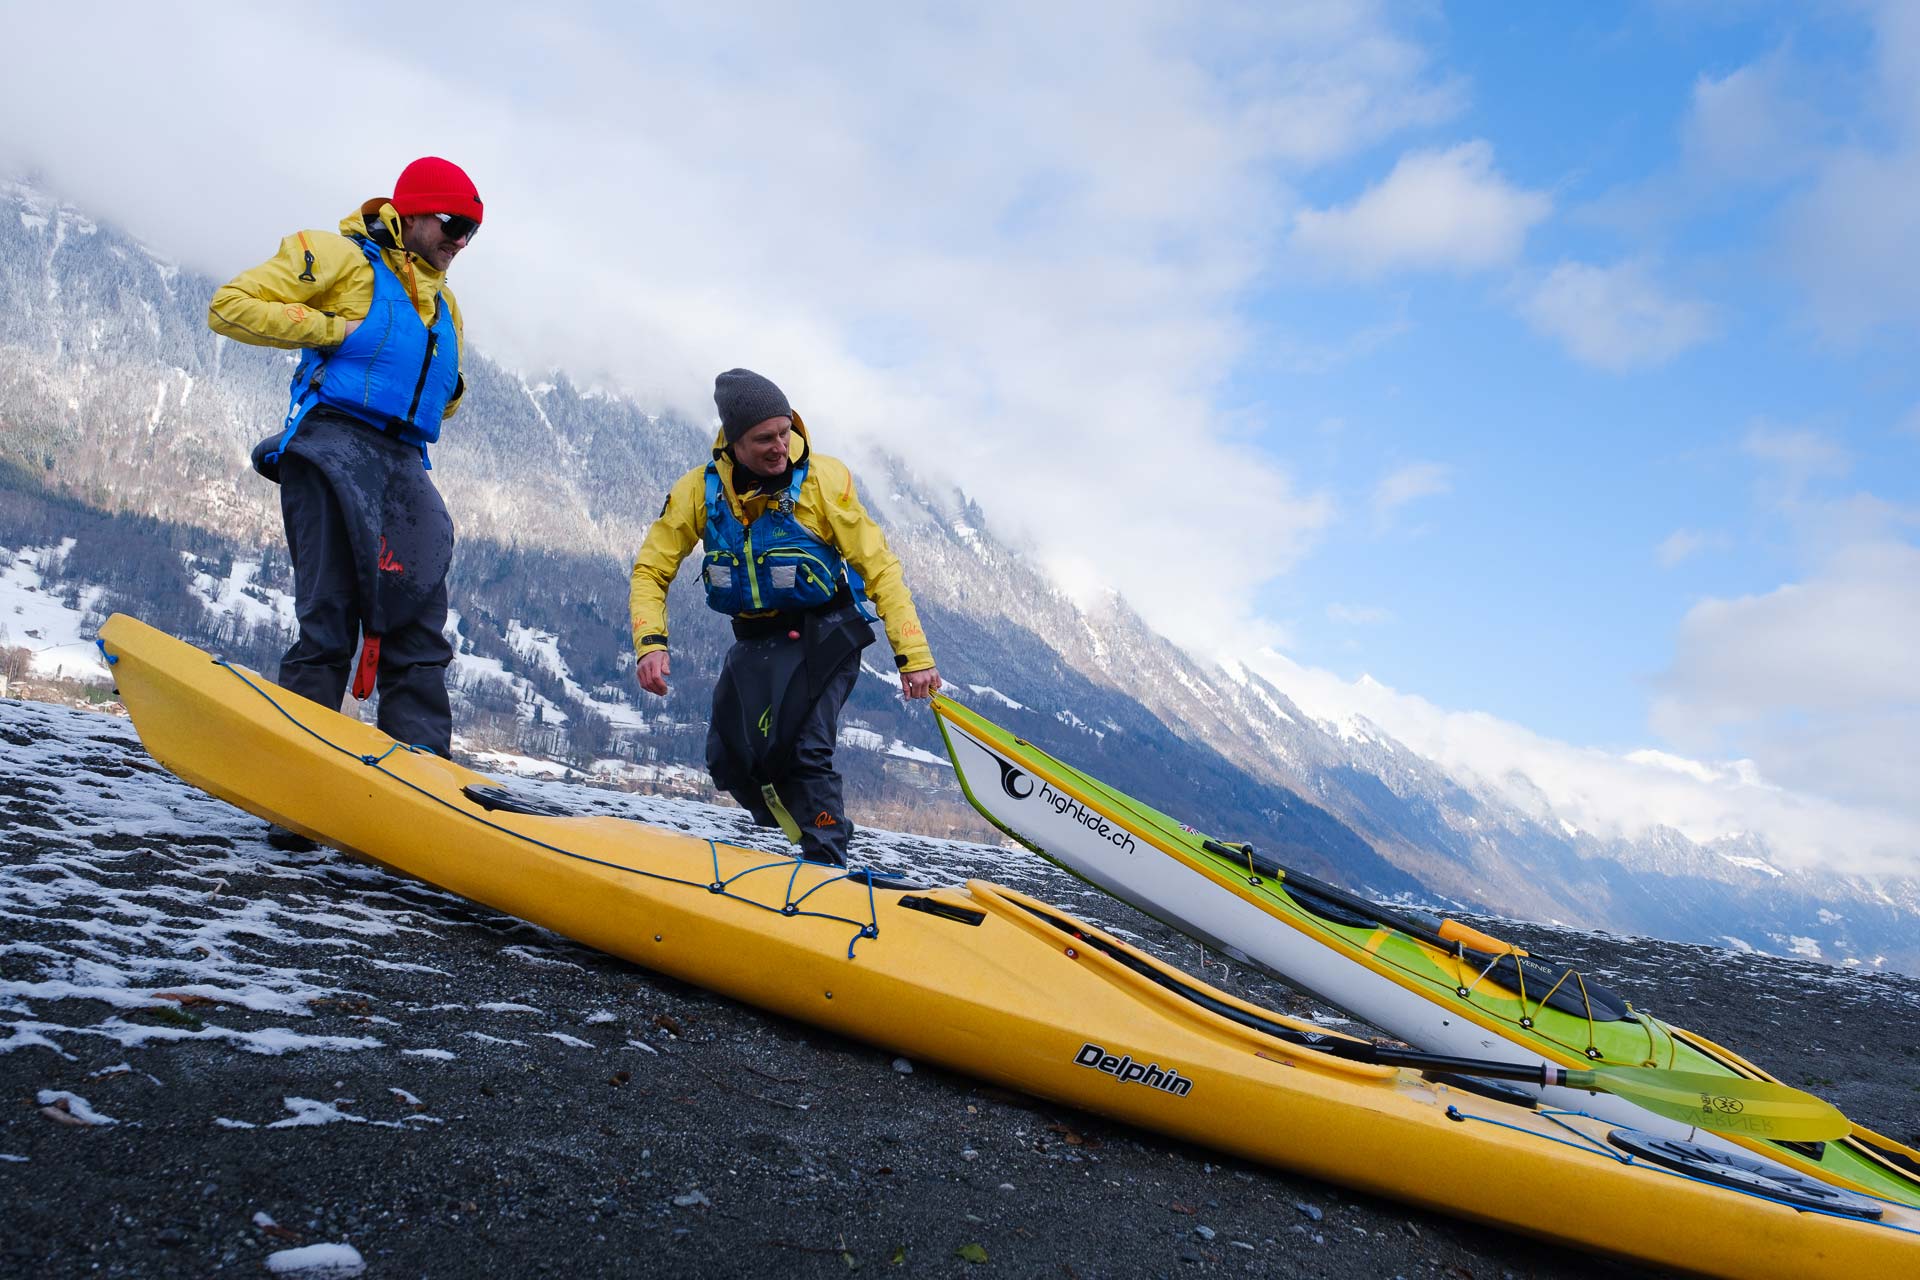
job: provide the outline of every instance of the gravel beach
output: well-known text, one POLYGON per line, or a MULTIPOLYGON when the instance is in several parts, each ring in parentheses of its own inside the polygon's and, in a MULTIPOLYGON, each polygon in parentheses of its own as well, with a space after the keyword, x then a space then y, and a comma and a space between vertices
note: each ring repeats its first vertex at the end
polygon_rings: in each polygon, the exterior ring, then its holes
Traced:
MULTIPOLYGON (((0 700, 0 1200, 0 1273, 25 1276, 201 1276, 220 1273, 434 1277, 478 1275, 879 1275, 1445 1277, 1628 1277, 1647 1273, 1217 1155, 983 1084, 719 998, 335 853, 275 851, 259 822, 178 782, 149 760, 124 719, 0 700)), ((1575 961, 1643 1006, 1747 1052, 1788 1082, 1818 1089, 1860 1120, 1912 1144, 1920 1133, 1920 981, 1790 960, 1539 927, 1499 926, 1539 954, 1575 961)), ((979 874, 1060 903, 1197 972, 1199 948, 1017 850, 863 832, 858 852, 873 865, 944 880, 979 874)), ((777 849, 733 809, 538 783, 574 805, 777 849)), ((1269 981, 1212 959, 1207 979, 1285 1011, 1356 1029, 1269 981)))

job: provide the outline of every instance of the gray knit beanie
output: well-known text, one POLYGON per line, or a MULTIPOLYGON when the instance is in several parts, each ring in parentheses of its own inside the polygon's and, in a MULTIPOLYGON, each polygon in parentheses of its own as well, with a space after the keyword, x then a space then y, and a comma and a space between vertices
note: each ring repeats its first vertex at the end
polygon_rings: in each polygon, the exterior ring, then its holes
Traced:
POLYGON ((736 368, 717 375, 713 397, 719 412, 724 439, 730 446, 743 433, 770 417, 791 416, 792 411, 785 395, 773 381, 749 370, 736 368))

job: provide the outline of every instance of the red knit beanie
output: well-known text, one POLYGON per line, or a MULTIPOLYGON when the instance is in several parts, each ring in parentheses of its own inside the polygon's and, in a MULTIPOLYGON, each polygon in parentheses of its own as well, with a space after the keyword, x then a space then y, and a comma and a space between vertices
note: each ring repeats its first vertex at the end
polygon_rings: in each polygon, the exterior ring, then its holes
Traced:
POLYGON ((460 167, 442 158, 430 156, 414 160, 400 173, 391 202, 397 213, 403 216, 417 214, 444 213, 463 215, 479 223, 483 216, 482 203, 472 182, 460 167))

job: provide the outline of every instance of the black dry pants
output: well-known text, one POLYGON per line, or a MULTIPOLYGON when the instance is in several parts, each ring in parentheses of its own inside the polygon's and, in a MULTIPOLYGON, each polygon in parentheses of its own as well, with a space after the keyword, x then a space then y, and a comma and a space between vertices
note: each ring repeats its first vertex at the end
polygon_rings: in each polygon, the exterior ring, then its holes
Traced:
MULTIPOLYGON (((855 648, 826 678, 817 699, 801 724, 794 741, 793 762, 785 777, 773 784, 776 795, 800 828, 802 858, 844 866, 854 828, 845 811, 842 780, 833 763, 839 715, 859 675, 861 653, 855 648)), ((727 790, 762 826, 779 826, 757 786, 749 782, 727 790)))
MULTIPOLYGON (((294 576, 298 638, 282 659, 277 682, 284 688, 335 710, 346 693, 358 645, 362 607, 351 541, 341 507, 322 470, 294 452, 280 460, 281 505, 294 576)), ((444 673, 454 654, 443 633, 449 608, 444 577, 413 619, 382 636, 377 674, 377 727, 399 742, 424 747, 443 757, 451 757, 451 711, 444 673)))

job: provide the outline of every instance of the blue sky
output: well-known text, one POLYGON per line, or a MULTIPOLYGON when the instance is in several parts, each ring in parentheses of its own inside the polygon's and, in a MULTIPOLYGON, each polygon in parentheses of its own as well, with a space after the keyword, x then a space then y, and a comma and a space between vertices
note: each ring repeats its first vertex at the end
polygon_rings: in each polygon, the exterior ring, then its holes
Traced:
POLYGON ((953 482, 1090 607, 1115 590, 1176 641, 1271 674, 1316 715, 1367 715, 1446 765, 1496 785, 1518 773, 1576 824, 1610 832, 1667 822, 1699 838, 1759 831, 1785 860, 1915 865, 1920 803, 1900 763, 1920 749, 1920 493, 1920 361, 1920 6, 1892 0, 1656 0, 1618 5, 1061 3, 1040 6, 471 4, 453 12, 345 4, 305 14, 300 39, 317 85, 260 61, 287 33, 270 11, 105 4, 81 21, 52 6, 9 17, 21 47, 87 52, 86 78, 63 55, 23 60, 0 85, 0 168, 26 171, 195 267, 222 276, 260 259, 293 227, 326 227, 418 153, 446 153, 475 173, 490 219, 456 279, 475 344, 534 377, 553 368, 703 417, 714 371, 742 363, 776 376, 834 450, 892 449, 930 479, 953 482))
POLYGON ((1315 283, 1309 261, 1258 297, 1255 314, 1273 341, 1341 344, 1353 335, 1391 335, 1321 372, 1249 361, 1233 385, 1270 425, 1260 440, 1303 479, 1339 494, 1341 530, 1261 595, 1266 610, 1286 623, 1291 656, 1358 676, 1363 671, 1451 706, 1481 708, 1576 742, 1631 748, 1648 738, 1648 707, 1686 611, 1702 598, 1767 592, 1803 572, 1803 549, 1766 501, 1767 467, 1743 444, 1754 431, 1811 432, 1857 458, 1851 472, 1822 478, 1822 491, 1839 495, 1866 478, 1883 499, 1913 504, 1917 438, 1897 429, 1919 401, 1910 316, 1858 334, 1824 328, 1779 260, 1782 217, 1806 179, 1755 187, 1714 180, 1689 151, 1704 86, 1782 60, 1821 132, 1837 138, 1879 132, 1858 91, 1827 65, 1868 66, 1870 28, 1858 12, 1830 9, 1796 22, 1783 7, 1652 5, 1571 21, 1562 6, 1464 6, 1410 28, 1431 40, 1437 72, 1466 78, 1462 111, 1427 130, 1395 136, 1303 187, 1307 203, 1340 206, 1382 179, 1409 149, 1446 149, 1465 137, 1489 144, 1495 180, 1553 203, 1506 258, 1474 270, 1441 263, 1315 283), (1561 263, 1604 269, 1639 263, 1643 287, 1703 309, 1698 339, 1618 365, 1529 323, 1524 298, 1561 263), (1426 465, 1429 491, 1380 516, 1369 498, 1385 467, 1426 465))

